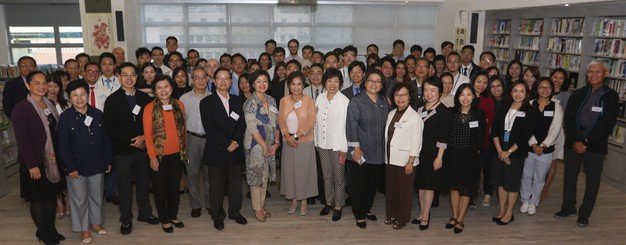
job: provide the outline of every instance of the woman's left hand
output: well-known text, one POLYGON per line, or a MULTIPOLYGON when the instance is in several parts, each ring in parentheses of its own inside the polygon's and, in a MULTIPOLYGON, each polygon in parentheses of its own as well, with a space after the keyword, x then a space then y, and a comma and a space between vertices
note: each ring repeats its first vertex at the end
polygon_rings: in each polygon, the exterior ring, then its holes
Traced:
POLYGON ((107 170, 104 172, 107 173, 107 174, 111 172, 112 166, 113 165, 107 165, 107 170))
POLYGON ((339 154, 338 163, 342 165, 345 164, 346 156, 347 156, 346 152, 341 152, 340 150, 339 154))
POLYGON ((442 158, 440 157, 436 157, 433 164, 434 170, 437 170, 441 168, 443 163, 442 162, 442 158))
POLYGON ((272 144, 272 146, 270 148, 270 156, 274 156, 275 155, 277 150, 279 146, 279 144, 275 143, 276 144, 272 144))

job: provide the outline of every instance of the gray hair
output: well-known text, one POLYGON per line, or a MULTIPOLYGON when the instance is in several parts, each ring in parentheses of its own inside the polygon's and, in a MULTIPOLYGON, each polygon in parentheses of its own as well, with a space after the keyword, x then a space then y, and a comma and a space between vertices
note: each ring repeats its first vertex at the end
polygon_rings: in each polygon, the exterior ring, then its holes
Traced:
POLYGON ((586 70, 588 71, 592 66, 599 65, 604 73, 604 74, 608 74, 608 68, 607 64, 603 61, 602 60, 598 60, 596 59, 589 63, 586 70))

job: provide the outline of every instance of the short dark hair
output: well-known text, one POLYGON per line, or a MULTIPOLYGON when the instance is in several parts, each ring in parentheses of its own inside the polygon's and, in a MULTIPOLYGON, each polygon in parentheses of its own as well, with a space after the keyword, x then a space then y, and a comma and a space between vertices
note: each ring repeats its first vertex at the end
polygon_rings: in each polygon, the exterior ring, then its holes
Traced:
POLYGON ((292 84, 294 79, 298 78, 301 79, 301 80, 304 86, 305 81, 305 77, 300 71, 296 71, 292 73, 287 77, 287 85, 288 85, 292 84))
POLYGON ((187 55, 188 57, 190 53, 194 52, 198 54, 198 57, 200 55, 198 51, 194 49, 190 49, 187 51, 187 55))
POLYGON ((219 58, 220 63, 222 59, 222 58, 226 57, 232 60, 232 56, 231 55, 227 53, 223 53, 219 58))
POLYGON ((120 64, 118 68, 116 69, 116 73, 119 74, 121 74, 121 70, 124 68, 128 67, 132 67, 136 72, 137 68, 134 64, 133 64, 130 62, 125 62, 121 64, 120 64))
POLYGON ((429 53, 433 53, 431 54, 436 55, 436 50, 434 48, 430 47, 428 48, 423 52, 424 54, 429 53))
POLYGON ((254 81, 258 78, 262 76, 264 76, 267 78, 268 82, 268 91, 269 89, 269 85, 271 85, 270 77, 268 72, 264 70, 260 69, 258 70, 257 70, 248 75, 248 80, 251 91, 252 92, 254 92, 254 81))
POLYGON ((321 69, 323 72, 324 68, 323 70, 323 65, 319 63, 316 63, 312 64, 310 68, 316 67, 321 69))
POLYGON ((285 49, 282 47, 276 47, 274 50, 274 54, 280 53, 285 54, 285 49))
POLYGON ((45 78, 47 84, 48 78, 42 71, 35 70, 27 74, 26 79, 26 81, 29 85, 33 78, 33 77, 39 74, 43 75, 45 78))
POLYGON ((288 44, 292 42, 295 42, 298 47, 300 46, 300 44, 298 40, 296 39, 292 39, 288 41, 288 44))
POLYGON ((446 58, 446 60, 449 59, 450 56, 457 56, 460 60, 461 56, 458 52, 454 51, 453 51, 451 52, 450 52, 446 58))
POLYGON ((408 55, 408 56, 404 58, 405 63, 407 59, 408 61, 409 59, 414 61, 417 62, 417 58, 416 57, 412 55, 408 55))
POLYGON ((396 83, 390 95, 390 99, 392 104, 394 108, 397 108, 397 104, 395 102, 395 93, 400 90, 400 89, 405 88, 408 90, 409 100, 408 106, 409 104, 409 106, 415 103, 414 102, 415 98, 413 98, 414 91, 413 90, 409 83, 403 82, 400 83, 396 83))
POLYGON ((370 49, 368 48, 373 47, 377 50, 377 53, 379 51, 379 47, 375 44, 369 44, 366 49, 370 49))
POLYGON ((433 57, 433 62, 439 61, 443 61, 445 64, 446 58, 444 55, 440 54, 439 55, 435 55, 434 59, 433 57))
POLYGON ((265 40, 264 46, 268 46, 268 44, 274 44, 275 47, 277 44, 277 43, 274 39, 270 39, 266 41, 265 40))
POLYGON ((343 53, 343 49, 341 48, 334 48, 332 52, 336 54, 337 57, 341 56, 343 53))
POLYGON ((220 68, 217 68, 213 75, 214 75, 215 78, 217 74, 222 71, 226 71, 228 73, 229 79, 232 79, 232 75, 229 69, 227 69, 223 67, 218 67, 220 68))
POLYGON ((383 73, 379 69, 375 69, 371 68, 373 69, 368 69, 364 76, 364 81, 362 86, 364 86, 367 82, 370 76, 375 74, 379 76, 382 80, 381 88, 378 93, 378 94, 383 95, 386 89, 386 86, 384 81, 385 77, 383 73))
POLYGON ((101 69, 101 67, 99 63, 93 61, 89 61, 89 62, 85 64, 83 68, 84 68, 84 72, 85 71, 88 69, 86 68, 90 66, 94 66, 98 67, 99 72, 101 69))
POLYGON ((311 50, 313 52, 315 51, 314 47, 310 45, 305 45, 302 49, 303 51, 307 49, 311 50))
POLYGON ((365 64, 363 62, 356 60, 358 61, 353 61, 348 67, 348 73, 349 73, 354 69, 352 68, 358 67, 364 72, 366 71, 365 64))
POLYGON ((161 47, 157 46, 154 46, 151 50, 151 52, 154 52, 156 50, 160 50, 161 52, 165 52, 164 51, 161 47))
POLYGON ((32 60, 33 64, 34 62, 35 68, 37 65, 36 61, 33 57, 27 56, 23 56, 19 58, 18 61, 18 65, 22 63, 24 61, 28 59, 32 60))
POLYGON ((323 57, 324 62, 328 57, 332 56, 336 56, 334 57, 338 60, 336 61, 339 61, 339 58, 337 54, 336 53, 331 51, 332 52, 327 52, 323 57))
POLYGON ((82 88, 87 92, 89 91, 89 87, 87 83, 84 79, 77 79, 79 80, 70 81, 66 87, 65 91, 68 95, 68 97, 71 93, 71 92, 80 88, 82 88))
MULTIPOLYGON (((441 95, 443 92, 443 84, 441 79, 435 76, 433 76, 426 78, 426 80, 424 81, 424 85, 427 84, 437 87, 439 91, 439 95, 441 95)), ((442 74, 442 78, 444 75, 445 74, 442 74)))
POLYGON ((66 66, 70 63, 74 62, 79 63, 76 59, 73 59, 71 58, 69 59, 64 62, 64 66, 66 66))
POLYGON ((99 62, 97 62, 101 64, 104 59, 107 58, 111 58, 114 63, 116 59, 115 57, 112 53, 108 52, 105 52, 101 53, 99 57, 99 62))
POLYGON ((480 58, 481 58, 485 55, 487 55, 491 57, 492 61, 495 61, 496 58, 494 53, 490 51, 485 51, 481 53, 479 57, 480 58))
POLYGON ((298 71, 301 71, 302 67, 301 63, 297 60, 295 59, 293 59, 289 61, 286 64, 287 67, 290 64, 294 64, 298 67, 298 71))
MULTIPOLYGON (((387 62, 391 64, 394 70, 395 70, 396 66, 396 63, 392 56, 388 55, 380 59, 380 62, 379 62, 381 66, 385 63, 383 62, 387 62)), ((395 74, 395 71, 394 72, 395 74)))
POLYGON ((466 45, 460 50, 462 51, 466 49, 470 49, 472 52, 473 54, 475 51, 475 49, 473 45, 466 45))
POLYGON ((236 53, 231 56, 231 60, 234 60, 236 58, 241 58, 243 60, 244 64, 248 65, 247 64, 247 61, 245 57, 240 53, 236 53))
POLYGON ((89 55, 83 52, 84 53, 80 53, 75 56, 76 61, 77 60, 81 57, 86 57, 89 61, 90 56, 89 58, 89 55))
POLYGON ((452 42, 448 41, 444 41, 441 43, 441 47, 442 49, 447 46, 450 45, 451 45, 453 49, 454 45, 452 42))
POLYGON ((173 77, 171 77, 167 75, 162 75, 156 75, 154 81, 150 84, 152 90, 156 92, 156 86, 158 83, 159 82, 164 80, 167 81, 172 88, 172 89, 176 87, 176 86, 172 78, 173 77))
POLYGON ((141 47, 139 48, 135 51, 135 55, 137 59, 138 58, 142 55, 146 54, 150 56, 151 56, 151 51, 145 47, 141 47))
POLYGON ((354 52, 355 56, 358 54, 358 50, 355 46, 351 45, 347 45, 349 46, 344 47, 342 54, 344 54, 348 52, 354 52))
POLYGON ((410 49, 410 52, 419 51, 421 53, 423 50, 421 46, 416 44, 417 45, 412 45, 410 49))
MULTIPOLYGON (((455 93, 454 96, 454 108, 455 110, 460 112, 461 110, 461 103, 459 102, 459 98, 461 95, 463 90, 467 88, 468 89, 470 89, 472 95, 475 97, 475 91, 473 87, 473 83, 472 85, 466 83, 459 85, 459 86, 456 91, 452 91, 455 93)), ((476 110, 476 103, 470 103, 470 111, 472 111, 476 110)), ((486 92, 490 89, 486 88, 485 90, 486 92)))
POLYGON ((179 56, 179 57, 181 60, 181 62, 184 58, 181 53, 177 51, 172 51, 174 52, 169 53, 168 60, 169 62, 169 59, 173 56, 179 56))
POLYGON ((404 41, 400 39, 398 39, 394 41, 392 46, 395 47, 396 45, 400 44, 404 47, 405 45, 404 41))
POLYGON ((177 42, 175 43, 178 43, 178 39, 174 36, 169 36, 166 38, 166 42, 170 40, 173 40, 177 42))
POLYGON ((326 85, 326 81, 330 79, 335 77, 338 78, 338 79, 340 83, 339 87, 341 88, 343 84, 343 76, 340 70, 335 68, 328 68, 324 73, 322 77, 322 85, 324 86, 326 85))

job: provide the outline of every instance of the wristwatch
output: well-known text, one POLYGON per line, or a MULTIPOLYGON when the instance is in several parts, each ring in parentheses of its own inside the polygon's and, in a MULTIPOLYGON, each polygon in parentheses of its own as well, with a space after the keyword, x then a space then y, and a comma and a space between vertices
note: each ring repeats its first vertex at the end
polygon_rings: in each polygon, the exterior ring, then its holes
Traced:
POLYGON ((297 141, 299 140, 299 136, 298 138, 297 134, 293 134, 295 135, 293 136, 296 142, 297 141))

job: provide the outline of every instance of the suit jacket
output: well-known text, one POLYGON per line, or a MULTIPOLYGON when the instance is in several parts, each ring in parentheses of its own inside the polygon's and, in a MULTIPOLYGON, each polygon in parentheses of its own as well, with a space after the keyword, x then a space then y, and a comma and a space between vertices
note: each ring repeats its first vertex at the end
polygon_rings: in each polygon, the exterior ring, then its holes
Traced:
MULTIPOLYGON (((479 66, 472 61, 471 64, 472 70, 471 68, 470 74, 467 75, 468 79, 469 77, 471 81, 473 78, 481 69, 479 66)), ((462 71, 463 67, 462 66, 459 68, 459 72, 462 74, 463 74, 462 71)))
POLYGON ((12 118, 15 136, 18 147, 18 161, 27 166, 28 169, 40 166, 43 166, 45 151, 45 145, 47 138, 46 132, 43 123, 33 105, 28 100, 23 100, 16 104, 12 118))
POLYGON ((524 104, 519 109, 511 129, 509 141, 509 147, 504 147, 503 143, 505 131, 505 119, 510 106, 506 106, 497 111, 491 131, 491 139, 498 137, 502 150, 508 150, 512 145, 516 144, 518 148, 515 152, 511 153, 510 158, 526 159, 529 147, 528 142, 532 135, 538 112, 528 104, 524 104))
MULTIPOLYGON (((352 83, 350 86, 342 90, 341 89, 341 93, 347 97, 350 101, 355 96, 354 93, 352 83)), ((361 92, 364 92, 365 88, 363 85, 365 83, 362 83, 360 87, 361 88, 361 92)))
POLYGON ((125 155, 138 152, 145 152, 145 149, 141 149, 131 146, 131 139, 140 135, 144 135, 142 115, 144 106, 153 100, 145 93, 136 89, 135 96, 135 101, 137 106, 141 107, 141 109, 137 115, 132 113, 133 109, 129 105, 127 97, 124 89, 120 88, 108 97, 104 105, 103 120, 103 124, 105 131, 113 143, 114 151, 116 155, 125 155))
MULTIPOLYGON (((389 142, 389 152, 385 156, 389 155, 389 159, 388 164, 403 167, 405 166, 411 156, 416 156, 412 166, 417 166, 419 163, 419 156, 422 146, 422 135, 424 124, 420 116, 412 107, 408 106, 406 110, 398 122, 400 124, 395 129, 390 142, 389 141, 388 133, 389 127, 394 127, 397 125, 389 125, 398 109, 395 109, 390 112, 387 118, 385 130, 385 142, 389 142)), ((387 151, 386 146, 385 149, 387 151)))
POLYGON ((15 78, 8 81, 5 85, 2 96, 3 96, 2 100, 3 110, 4 113, 10 120, 14 106, 26 98, 28 91, 24 82, 24 79, 20 76, 15 78))
POLYGON ((243 140, 246 127, 243 106, 244 101, 240 96, 229 94, 229 112, 226 112, 218 94, 214 93, 201 100, 200 105, 201 120, 207 136, 202 160, 209 166, 222 168, 226 167, 230 164, 241 164, 244 162, 243 145, 243 140), (232 141, 236 141, 239 146, 233 153, 226 150, 232 141), (237 121, 232 116, 232 111, 238 115, 237 121))

